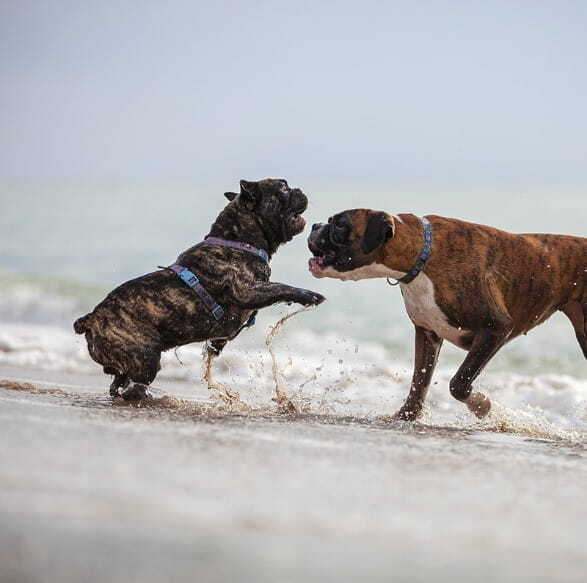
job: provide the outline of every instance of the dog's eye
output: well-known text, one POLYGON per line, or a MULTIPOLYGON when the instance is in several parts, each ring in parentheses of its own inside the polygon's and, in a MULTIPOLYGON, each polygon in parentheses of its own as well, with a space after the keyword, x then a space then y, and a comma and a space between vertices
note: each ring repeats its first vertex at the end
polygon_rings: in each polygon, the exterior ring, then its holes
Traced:
POLYGON ((336 223, 331 223, 330 234, 330 238, 332 242, 339 245, 344 243, 346 239, 347 235, 347 227, 336 223))
POLYGON ((268 209, 272 211, 276 211, 277 210, 282 206, 281 201, 279 197, 271 197, 266 203, 268 209))

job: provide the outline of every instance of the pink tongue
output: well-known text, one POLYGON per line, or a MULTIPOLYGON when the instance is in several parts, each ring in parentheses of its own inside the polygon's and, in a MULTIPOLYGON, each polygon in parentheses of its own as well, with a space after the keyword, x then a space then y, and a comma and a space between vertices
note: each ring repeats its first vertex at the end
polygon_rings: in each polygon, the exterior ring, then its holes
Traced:
POLYGON ((310 270, 316 270, 321 268, 324 261, 324 257, 311 257, 309 261, 309 266, 310 270))

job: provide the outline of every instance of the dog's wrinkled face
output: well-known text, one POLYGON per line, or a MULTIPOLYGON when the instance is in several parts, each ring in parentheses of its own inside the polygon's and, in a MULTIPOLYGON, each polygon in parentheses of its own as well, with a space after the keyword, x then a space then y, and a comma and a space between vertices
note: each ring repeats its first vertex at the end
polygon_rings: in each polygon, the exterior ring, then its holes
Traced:
POLYGON ((326 224, 320 223, 314 225, 308 239, 308 246, 313 255, 309 262, 309 268, 314 277, 339 277, 344 274, 364 267, 373 263, 378 249, 393 235, 393 221, 386 213, 367 209, 354 209, 341 212, 330 218, 326 224))
POLYGON ((308 200, 305 194, 298 188, 290 188, 286 180, 269 178, 256 182, 240 180, 240 193, 224 193, 230 201, 236 200, 237 204, 252 212, 269 241, 278 245, 289 241, 296 235, 302 232, 305 226, 305 221, 302 215, 308 204, 308 200))

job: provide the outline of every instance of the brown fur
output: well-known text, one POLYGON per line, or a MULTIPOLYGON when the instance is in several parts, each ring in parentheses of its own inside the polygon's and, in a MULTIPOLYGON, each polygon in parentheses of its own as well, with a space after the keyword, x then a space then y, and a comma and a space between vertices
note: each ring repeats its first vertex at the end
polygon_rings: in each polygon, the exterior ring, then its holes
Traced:
MULTIPOLYGON (((513 327, 509 339, 526 333, 549 318, 556 311, 587 303, 587 239, 561 235, 525 234, 513 234, 490 227, 437 216, 429 216, 434 230, 433 254, 425 268, 425 273, 434 283, 436 301, 452 326, 475 331, 484 326, 499 313, 511 319, 513 327)), ((382 248, 380 258, 385 265, 400 271, 407 271, 413 264, 422 246, 421 223, 414 215, 402 215, 403 224, 396 220, 396 235, 382 248)), ((581 324, 578 311, 574 323, 581 324)))
MULTIPOLYGON (((472 383, 490 360, 504 344, 544 322, 557 311, 562 311, 570 319, 583 354, 587 359, 587 239, 573 236, 541 234, 513 234, 491 227, 434 215, 428 216, 433 228, 432 254, 423 271, 433 284, 435 302, 451 327, 469 331, 460 338, 460 346, 469 353, 449 385, 454 397, 465 402, 474 413, 481 417, 489 412, 490 402, 483 394, 472 392, 472 383)), ((398 219, 386 214, 389 230, 385 241, 367 255, 361 251, 361 243, 367 236, 370 217, 383 214, 369 209, 355 209, 336 214, 327 225, 315 225, 309 239, 309 246, 313 253, 324 261, 319 265, 332 267, 339 272, 346 272, 372 264, 382 264, 395 271, 406 272, 413 266, 423 245, 423 230, 421 221, 413 215, 400 215, 398 219), (336 240, 332 239, 334 224, 343 226, 336 240), (344 224, 349 224, 348 235, 344 236, 344 224)), ((414 419, 419 416, 442 342, 434 330, 426 330, 416 325, 416 351, 414 375, 410 395, 397 415, 401 419, 414 419)))
MULTIPOLYGON (((131 381, 136 384, 123 393, 124 398, 142 398, 159 371, 161 352, 186 344, 208 340, 208 354, 218 355, 227 343, 238 335, 256 311, 279 302, 295 302, 305 305, 317 305, 324 300, 323 296, 308 290, 270 281, 271 270, 269 264, 249 252, 200 242, 179 255, 177 262, 197 275, 204 287, 224 308, 224 316, 217 321, 199 296, 169 269, 164 268, 126 282, 114 290, 88 314, 75 321, 74 330, 79 334, 85 334, 91 358, 102 366, 105 373, 115 376, 110 388, 111 395, 116 396, 119 388, 127 388, 131 381)), ((210 236, 242 242, 265 249, 271 257, 278 248, 300 232, 305 227, 300 215, 307 209, 307 196, 299 189, 289 187, 284 179, 267 179, 257 182, 241 181, 241 193, 225 193, 229 201, 211 227, 210 236)))

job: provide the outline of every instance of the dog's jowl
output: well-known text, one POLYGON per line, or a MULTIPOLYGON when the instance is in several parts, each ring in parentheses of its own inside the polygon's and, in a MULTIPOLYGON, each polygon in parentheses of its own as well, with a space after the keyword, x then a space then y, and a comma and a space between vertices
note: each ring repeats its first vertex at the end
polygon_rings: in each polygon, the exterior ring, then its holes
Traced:
POLYGON ((190 343, 209 340, 208 351, 215 355, 246 326, 251 323, 257 310, 281 302, 317 305, 325 299, 318 293, 270 281, 269 261, 280 245, 289 241, 304 229, 305 222, 302 216, 307 207, 307 197, 299 188, 290 188, 285 180, 266 179, 258 182, 240 181, 240 193, 226 193, 229 202, 214 222, 208 235, 204 240, 181 254, 175 264, 127 282, 115 289, 90 313, 78 319, 74 325, 75 332, 86 335, 90 356, 103 367, 104 373, 115 376, 110 391, 114 397, 122 386, 125 398, 142 398, 159 371, 161 351, 190 343))
POLYGON ((480 418, 487 415, 492 404, 483 393, 472 391, 472 384, 490 360, 507 342, 541 324, 557 311, 563 311, 570 319, 583 354, 587 359, 587 238, 559 235, 535 234, 511 234, 494 228, 438 216, 418 217, 409 214, 396 216, 367 209, 354 209, 341 212, 329 219, 328 223, 314 225, 308 241, 313 256, 310 260, 310 270, 314 276, 351 280, 370 278, 391 278, 399 284, 408 314, 415 327, 415 366, 410 392, 404 404, 395 416, 399 419, 414 420, 420 415, 443 339, 469 352, 450 383, 450 392, 480 418))

